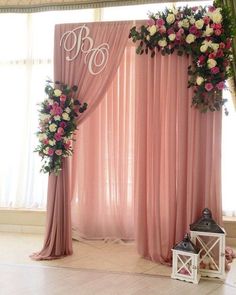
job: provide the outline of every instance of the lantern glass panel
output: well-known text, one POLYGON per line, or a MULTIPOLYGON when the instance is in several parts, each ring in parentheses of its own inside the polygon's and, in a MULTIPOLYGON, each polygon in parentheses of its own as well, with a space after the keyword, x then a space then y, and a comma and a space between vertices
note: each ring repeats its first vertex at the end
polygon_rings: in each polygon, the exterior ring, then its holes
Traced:
POLYGON ((182 255, 178 255, 177 262, 177 273, 182 275, 191 276, 192 276, 192 258, 188 256, 182 255))
POLYGON ((219 255, 220 249, 220 239, 219 237, 207 236, 200 235, 196 237, 196 246, 197 246, 201 249, 200 252, 200 269, 212 270, 213 271, 218 271, 220 267, 219 255))

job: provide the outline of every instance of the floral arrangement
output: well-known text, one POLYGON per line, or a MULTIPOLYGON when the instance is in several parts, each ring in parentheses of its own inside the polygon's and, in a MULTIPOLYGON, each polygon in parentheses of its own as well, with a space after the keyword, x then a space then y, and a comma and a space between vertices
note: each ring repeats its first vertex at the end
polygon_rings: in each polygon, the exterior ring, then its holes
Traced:
POLYGON ((129 38, 132 38, 133 42, 140 41, 136 50, 137 54, 141 54, 151 52, 152 58, 158 50, 162 55, 171 54, 176 50, 178 55, 188 54, 192 56, 192 63, 188 68, 189 79, 188 83, 188 87, 193 87, 194 93, 191 104, 202 112, 220 110, 226 100, 222 98, 222 91, 225 87, 225 80, 232 75, 230 64, 232 59, 231 40, 235 33, 235 21, 231 16, 229 9, 226 7, 219 8, 216 0, 213 6, 205 7, 190 7, 166 9, 164 12, 153 13, 149 14, 149 18, 146 25, 142 25, 138 30, 134 26, 130 31, 129 38))
POLYGON ((39 144, 34 152, 38 152, 43 162, 41 171, 45 173, 54 173, 58 176, 62 168, 62 159, 69 156, 73 153, 72 145, 73 135, 77 127, 77 121, 79 114, 85 111, 88 105, 85 102, 82 106, 79 100, 75 98, 78 87, 76 86, 71 87, 59 82, 55 82, 55 87, 51 86, 52 81, 48 81, 45 90, 47 97, 40 105, 39 116, 39 131, 36 133, 39 140, 39 144))

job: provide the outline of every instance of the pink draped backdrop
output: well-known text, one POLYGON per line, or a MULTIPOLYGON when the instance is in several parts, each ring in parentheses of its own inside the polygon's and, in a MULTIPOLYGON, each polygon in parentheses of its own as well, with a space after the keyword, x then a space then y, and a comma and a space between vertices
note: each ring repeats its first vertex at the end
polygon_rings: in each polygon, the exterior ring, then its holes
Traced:
POLYGON ((52 175, 49 178, 47 225, 44 248, 33 258, 38 259, 50 259, 72 254, 71 237, 71 222, 70 201, 72 210, 72 226, 79 236, 91 239, 106 238, 130 240, 135 238, 140 255, 164 263, 169 263, 171 258, 171 247, 178 241, 182 239, 190 224, 198 218, 203 208, 208 207, 212 210, 213 216, 217 221, 221 222, 220 167, 221 123, 221 112, 202 114, 191 108, 191 91, 187 89, 187 67, 191 61, 187 58, 174 55, 164 57, 158 54, 153 58, 145 55, 141 56, 135 55, 135 46, 127 40, 128 33, 133 23, 128 22, 87 24, 96 45, 105 42, 110 44, 109 60, 106 69, 96 76, 90 74, 80 55, 72 62, 65 61, 66 54, 58 45, 63 33, 79 25, 60 25, 55 28, 55 79, 73 85, 79 85, 79 98, 89 103, 89 108, 81 117, 72 158, 65 161, 65 167, 59 177, 52 175))

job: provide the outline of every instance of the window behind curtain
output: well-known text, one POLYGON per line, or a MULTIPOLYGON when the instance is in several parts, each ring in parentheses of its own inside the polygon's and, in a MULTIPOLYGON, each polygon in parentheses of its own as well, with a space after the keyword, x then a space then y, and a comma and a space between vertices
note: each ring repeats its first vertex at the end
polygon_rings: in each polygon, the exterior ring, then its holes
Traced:
POLYGON ((1 87, 0 96, 1 113, 0 118, 1 134, 0 157, 0 207, 25 208, 45 208, 46 204, 47 188, 47 175, 41 174, 40 169, 41 164, 38 155, 33 152, 37 144, 37 139, 35 135, 38 123, 37 108, 37 103, 41 102, 44 98, 44 93, 45 81, 48 77, 53 78, 53 67, 52 60, 53 56, 54 28, 55 23, 93 21, 94 19, 94 9, 78 11, 49 12, 30 14, 0 14, 0 34, 1 38, 0 55, 0 83, 1 87))
MULTIPOLYGON (((37 112, 37 103, 43 101, 45 81, 48 77, 52 78, 53 67, 52 60, 53 55, 54 27, 55 23, 86 22, 95 21, 95 9, 90 9, 76 11, 61 11, 30 14, 0 14, 0 34, 1 38, 0 55, 0 73, 1 89, 0 93, 1 113, 0 119, 1 133, 0 158, 0 207, 29 208, 45 208, 47 192, 47 175, 40 174, 40 158, 32 152, 37 144, 36 132, 38 123, 37 112)), ((223 135, 222 140, 223 144, 222 169, 223 193, 223 209, 225 214, 236 215, 235 189, 232 169, 236 164, 236 158, 235 154, 236 146, 233 134, 236 121, 236 114, 232 107, 229 117, 223 117, 223 135)), ((105 8, 101 10, 101 20, 107 21, 112 20, 139 19, 146 19, 148 11, 159 11, 171 4, 153 4, 133 6, 105 8)), ((212 3, 212 1, 195 1, 187 4, 193 6, 200 4, 204 6, 212 3)), ((187 2, 176 2, 176 6, 184 6, 187 2)))

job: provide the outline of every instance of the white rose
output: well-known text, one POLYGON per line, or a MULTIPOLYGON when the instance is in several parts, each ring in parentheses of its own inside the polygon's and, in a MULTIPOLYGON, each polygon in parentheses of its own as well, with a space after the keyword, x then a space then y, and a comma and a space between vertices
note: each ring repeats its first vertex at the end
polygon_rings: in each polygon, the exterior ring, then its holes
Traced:
POLYGON ((192 34, 188 34, 186 38, 186 42, 189 44, 193 43, 195 41, 196 37, 196 36, 192 34))
POLYGON ((206 28, 206 29, 203 35, 206 36, 211 36, 213 33, 213 28, 211 28, 208 24, 206 28))
POLYGON ((208 59, 207 64, 209 69, 210 69, 216 66, 217 64, 217 62, 213 59, 208 59))
POLYGON ((158 41, 158 45, 161 47, 165 47, 167 44, 167 43, 166 39, 163 39, 158 41))
POLYGON ((151 36, 153 36, 157 31, 157 27, 154 25, 152 25, 152 26, 148 28, 150 35, 151 36))
POLYGON ((57 128, 57 125, 53 123, 49 125, 49 128, 50 132, 55 132, 57 128))
POLYGON ((203 53, 207 51, 208 47, 207 45, 203 45, 200 47, 200 51, 203 53))
POLYGON ((71 110, 68 106, 65 110, 65 112, 70 113, 71 111, 71 110))
POLYGON ((204 78, 200 76, 198 76, 196 80, 197 85, 201 85, 204 81, 204 78))
POLYGON ((175 19, 175 18, 174 14, 168 14, 166 20, 168 24, 170 24, 174 23, 175 19))
POLYGON ((69 115, 67 114, 69 113, 64 113, 66 112, 62 113, 62 118, 67 121, 71 120, 70 119, 69 115))
POLYGON ((186 19, 185 18, 182 22, 182 26, 185 28, 189 28, 189 21, 186 19))
POLYGON ((183 25, 183 21, 179 21, 178 23, 178 27, 181 28, 183 25))
POLYGON ((62 91, 58 89, 55 89, 54 91, 54 95, 58 97, 62 94, 62 91))
POLYGON ((215 10, 212 14, 212 20, 213 22, 218 24, 222 22, 222 17, 221 13, 220 13, 216 11, 215 10))
POLYGON ((39 133, 38 135, 39 141, 42 141, 47 139, 47 135, 44 133, 39 133))
POLYGON ((203 25, 204 25, 204 21, 201 19, 197 20, 195 23, 195 27, 196 25, 197 29, 202 29, 203 25))
POLYGON ((54 101, 52 99, 48 99, 48 101, 49 105, 53 105, 54 101))
POLYGON ((47 148, 43 149, 44 154, 46 154, 47 156, 49 148, 50 147, 45 147, 47 148))
POLYGON ((56 143, 57 142, 53 139, 54 140, 49 140, 49 144, 50 146, 54 146, 56 143))
POLYGON ((176 35, 177 34, 173 33, 168 36, 168 37, 170 41, 174 41, 176 37, 176 35))
POLYGON ((51 116, 48 114, 40 114, 40 120, 43 121, 50 119, 51 116))
POLYGON ((146 37, 147 42, 148 41, 150 41, 150 36, 148 34, 146 37))
POLYGON ((191 25, 192 24, 193 25, 196 21, 194 17, 191 17, 189 21, 191 25))
POLYGON ((218 50, 219 46, 220 45, 216 43, 212 43, 211 46, 212 49, 216 52, 218 50))
POLYGON ((55 115, 57 116, 54 116, 54 120, 56 121, 60 121, 61 117, 59 115, 55 115))

